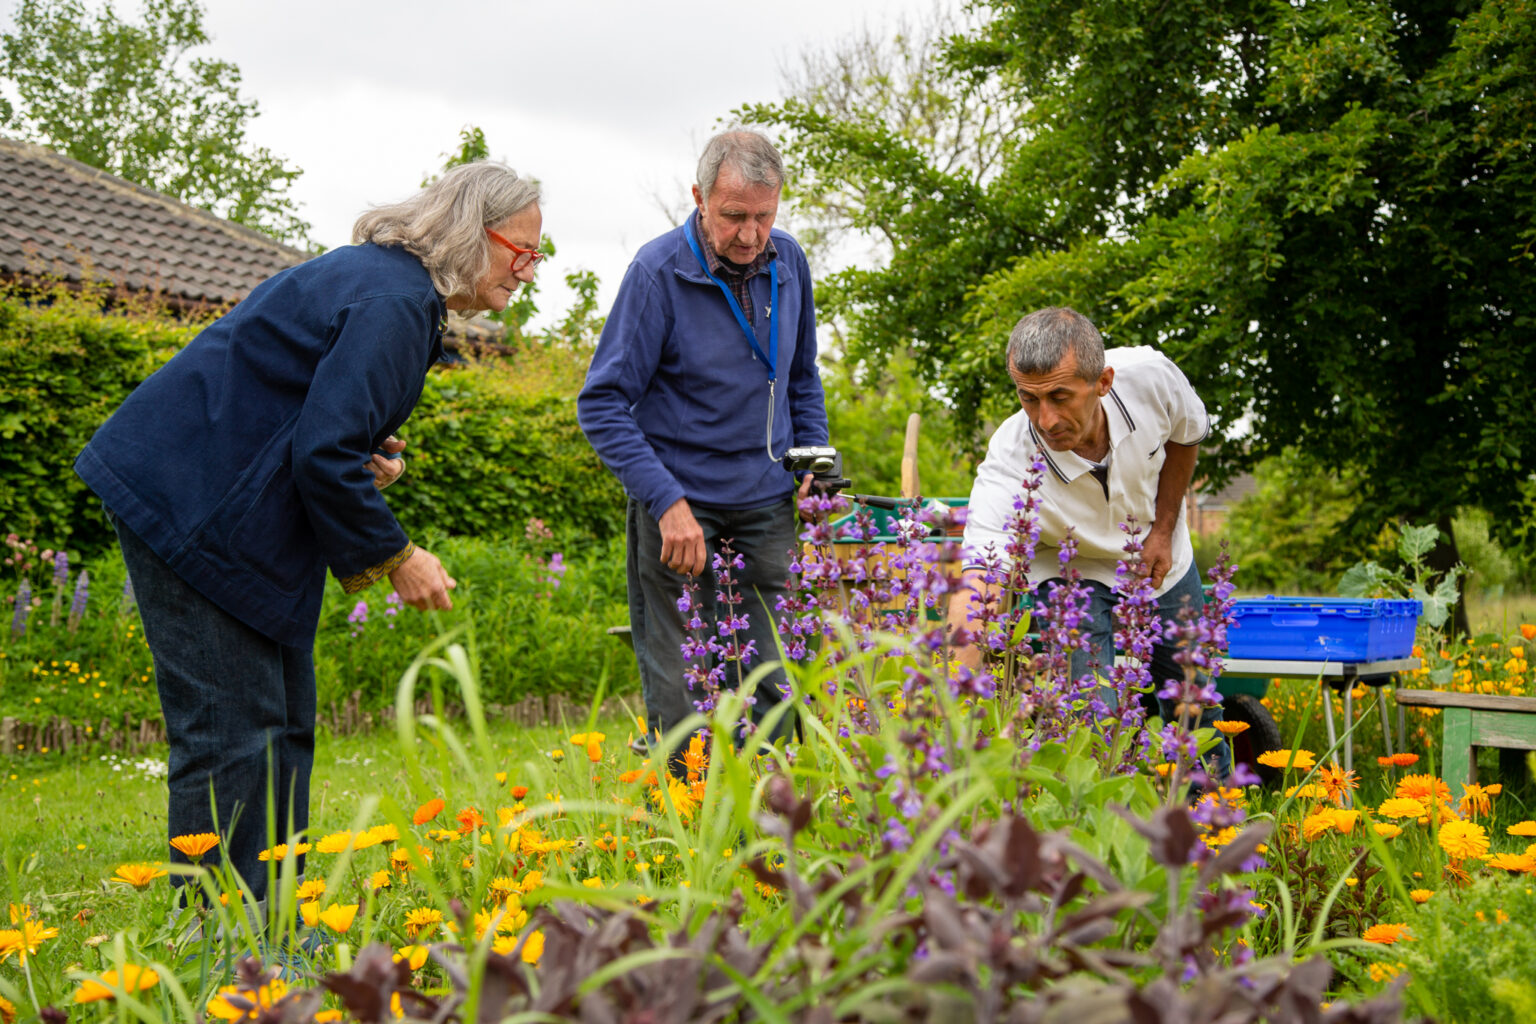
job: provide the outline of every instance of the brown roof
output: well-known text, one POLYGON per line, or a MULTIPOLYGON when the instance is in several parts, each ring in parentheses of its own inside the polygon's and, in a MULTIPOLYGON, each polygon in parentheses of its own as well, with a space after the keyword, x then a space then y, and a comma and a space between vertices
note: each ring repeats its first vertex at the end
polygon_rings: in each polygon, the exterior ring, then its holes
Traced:
MULTIPOLYGON (((174 307, 215 308, 235 304, 266 278, 313 255, 281 243, 268 236, 35 145, 0 137, 0 279, 43 278, 78 284, 88 277, 133 292, 158 292, 174 307)), ((491 322, 450 318, 447 349, 489 355, 506 354, 501 326, 491 322)))
POLYGON ((0 138, 0 277, 50 277, 76 283, 87 277, 131 290, 160 292, 175 305, 220 306, 238 301, 265 278, 312 255, 259 233, 35 145, 0 138))

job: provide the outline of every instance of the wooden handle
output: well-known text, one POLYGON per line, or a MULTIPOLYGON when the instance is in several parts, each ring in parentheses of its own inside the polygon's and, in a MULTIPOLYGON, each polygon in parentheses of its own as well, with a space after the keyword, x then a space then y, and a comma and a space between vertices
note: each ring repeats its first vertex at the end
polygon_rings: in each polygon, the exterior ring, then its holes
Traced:
POLYGON ((913 412, 907 420, 901 466, 901 497, 908 499, 917 498, 921 493, 917 455, 921 421, 920 413, 913 412))

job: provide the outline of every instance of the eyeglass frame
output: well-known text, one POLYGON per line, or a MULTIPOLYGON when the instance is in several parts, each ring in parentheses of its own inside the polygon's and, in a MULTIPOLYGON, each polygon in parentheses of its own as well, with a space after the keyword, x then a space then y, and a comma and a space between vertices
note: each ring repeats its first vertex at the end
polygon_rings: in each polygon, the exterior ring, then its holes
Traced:
POLYGON ((511 272, 515 273, 529 266, 535 266, 548 255, 533 249, 529 249, 516 245, 487 226, 484 230, 491 239, 515 253, 510 266, 511 272))

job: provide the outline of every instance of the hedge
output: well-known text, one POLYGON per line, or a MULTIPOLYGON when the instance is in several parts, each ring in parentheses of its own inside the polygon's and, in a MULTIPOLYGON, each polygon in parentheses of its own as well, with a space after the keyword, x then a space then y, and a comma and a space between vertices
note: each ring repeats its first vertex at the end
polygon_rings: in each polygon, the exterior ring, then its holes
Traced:
MULTIPOLYGON (((535 347, 513 359, 436 368, 430 376, 416 412, 401 433, 409 443, 407 476, 389 493, 390 503, 410 534, 520 536, 531 518, 542 518, 561 537, 604 539, 621 532, 623 493, 584 440, 576 421, 574 398, 587 362, 583 352, 535 347)), ((98 300, 60 290, 40 297, 12 290, 0 292, 0 444, 0 531, 53 539, 77 557, 98 555, 113 544, 98 502, 72 471, 73 460, 95 430, 135 387, 195 336, 200 324, 184 324, 141 310, 102 312, 98 300)))

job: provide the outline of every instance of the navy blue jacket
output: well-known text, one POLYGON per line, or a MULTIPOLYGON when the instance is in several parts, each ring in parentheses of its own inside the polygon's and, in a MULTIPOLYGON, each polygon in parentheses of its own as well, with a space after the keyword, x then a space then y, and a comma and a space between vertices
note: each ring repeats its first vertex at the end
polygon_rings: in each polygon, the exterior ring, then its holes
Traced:
MULTIPOLYGON (((760 507, 788 497, 796 484, 791 474, 767 455, 768 376, 766 366, 756 359, 722 292, 705 274, 679 227, 642 246, 628 270, 605 325, 578 402, 579 423, 591 444, 629 493, 656 519, 680 498, 708 506, 738 509, 760 507)), ((800 245, 783 230, 770 233, 778 255, 778 296, 769 296, 770 276, 766 270, 750 278, 755 332, 761 351, 769 352, 769 305, 778 303, 777 395, 773 428, 773 453, 780 455, 790 445, 826 444, 828 433, 823 391, 816 363, 815 313, 810 270, 800 245)))
POLYGON ((372 450, 405 421, 421 394, 427 370, 440 358, 445 306, 419 259, 401 249, 367 245, 342 247, 270 277, 138 387, 94 436, 75 462, 76 471, 111 510, 191 585, 230 614, 278 642, 298 646, 313 644, 327 566, 352 590, 368 584, 411 546, 364 467, 372 450))

